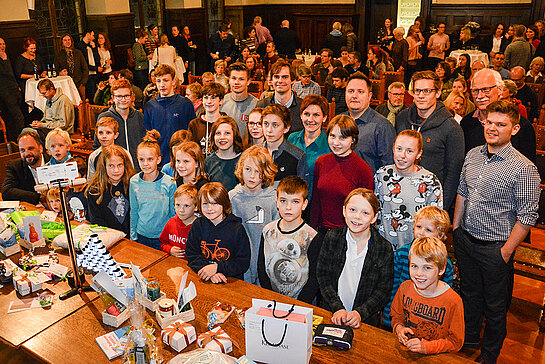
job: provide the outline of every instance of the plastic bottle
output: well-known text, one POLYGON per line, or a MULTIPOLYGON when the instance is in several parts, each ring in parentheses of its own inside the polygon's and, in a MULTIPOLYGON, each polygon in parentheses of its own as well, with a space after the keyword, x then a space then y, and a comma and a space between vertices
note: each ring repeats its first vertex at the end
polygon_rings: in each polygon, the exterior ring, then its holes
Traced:
POLYGON ((37 71, 37 67, 35 63, 34 65, 34 77, 36 81, 39 79, 38 73, 37 71))

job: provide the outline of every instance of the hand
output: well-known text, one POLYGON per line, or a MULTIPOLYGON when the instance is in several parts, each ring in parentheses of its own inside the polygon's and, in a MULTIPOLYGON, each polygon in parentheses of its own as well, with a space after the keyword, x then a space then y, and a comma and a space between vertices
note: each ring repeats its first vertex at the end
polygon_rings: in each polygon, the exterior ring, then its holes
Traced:
POLYGON ((179 258, 183 258, 185 256, 184 251, 179 247, 173 246, 170 251, 170 254, 175 257, 179 258))
POLYGON ((225 60, 225 62, 230 62, 231 61, 231 57, 226 57, 225 60))
POLYGON ((200 278, 206 281, 210 279, 213 275, 217 273, 217 264, 209 264, 199 270, 198 274, 199 278, 200 278))
POLYGON ((61 76, 66 76, 68 75, 68 71, 65 69, 64 69, 60 71, 59 74, 61 76))
POLYGON ((48 77, 47 76, 47 71, 43 71, 40 76, 42 78, 48 77))
POLYGON ((104 81, 101 81, 98 85, 99 90, 101 90, 101 91, 105 89, 105 85, 104 81))
POLYGON ((357 311, 353 310, 346 315, 346 319, 345 323, 349 326, 356 329, 360 327, 361 317, 359 313, 357 311))
POLYGON ((506 264, 508 263, 511 257, 512 253, 513 252, 507 252, 507 250, 504 245, 501 249, 500 248, 502 258, 506 264))
POLYGON ((342 325, 346 322, 348 313, 347 312, 345 309, 343 309, 336 311, 333 315, 331 321, 336 325, 342 325))
POLYGON ((408 343, 409 338, 407 335, 407 334, 414 335, 414 333, 412 329, 405 327, 401 325, 397 325, 399 326, 396 326, 396 336, 397 334, 399 340, 403 345, 407 346, 407 341, 408 343))
POLYGON ((215 284, 223 283, 227 283, 227 278, 221 273, 216 273, 211 277, 210 281, 215 284))
POLYGON ((409 340, 408 340, 406 344, 406 346, 410 351, 425 354, 426 352, 425 347, 421 339, 417 338, 413 338, 409 340))
POLYGON ((8 59, 7 58, 7 55, 5 51, 1 52, 0 53, 0 58, 4 60, 8 59))
POLYGON ((96 42, 92 41, 89 43, 92 48, 95 48, 95 43, 96 42))
POLYGON ((111 65, 112 64, 112 60, 110 59, 106 59, 105 61, 105 65, 111 65))
POLYGON ((40 121, 36 120, 34 121, 30 124, 31 127, 37 129, 35 128, 40 128, 42 127, 42 123, 40 121))
POLYGON ((184 66, 187 70, 188 66, 188 62, 186 60, 184 63, 184 66))
POLYGON ((404 69, 401 65, 398 70, 399 71, 404 71, 404 69))
POLYGON ((104 69, 104 68, 99 66, 98 68, 97 66, 97 71, 100 73, 102 73, 104 69))

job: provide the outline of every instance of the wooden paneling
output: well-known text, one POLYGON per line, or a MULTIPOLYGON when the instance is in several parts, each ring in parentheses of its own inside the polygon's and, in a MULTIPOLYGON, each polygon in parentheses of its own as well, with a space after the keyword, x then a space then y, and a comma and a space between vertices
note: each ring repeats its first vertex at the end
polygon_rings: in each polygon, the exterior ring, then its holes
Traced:
POLYGON ((37 37, 35 21, 33 20, 23 20, 19 21, 14 21, 0 22, 0 35, 4 40, 6 44, 6 52, 9 58, 13 61, 17 56, 23 52, 22 46, 25 38, 29 37, 36 39, 37 37))

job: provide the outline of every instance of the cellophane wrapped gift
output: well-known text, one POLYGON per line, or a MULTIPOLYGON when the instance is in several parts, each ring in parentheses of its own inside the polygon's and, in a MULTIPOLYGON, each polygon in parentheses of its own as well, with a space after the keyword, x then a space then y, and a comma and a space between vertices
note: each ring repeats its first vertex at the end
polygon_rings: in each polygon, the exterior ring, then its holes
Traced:
POLYGON ((226 354, 232 351, 232 340, 230 337, 221 327, 218 326, 213 329, 205 333, 199 335, 197 340, 197 344, 201 347, 211 350, 221 352, 226 354))
POLYGON ((161 331, 161 335, 163 342, 179 352, 184 349, 190 344, 196 340, 196 333, 195 329, 192 325, 181 320, 178 320, 173 323, 161 331))
POLYGON ((158 364, 162 362, 162 358, 160 358, 155 338, 153 335, 153 326, 151 322, 145 320, 145 308, 134 299, 129 305, 131 326, 131 332, 129 335, 123 356, 123 364, 158 364))
POLYGON ((184 353, 179 354, 170 360, 168 364, 200 364, 204 363, 209 364, 237 364, 237 360, 233 357, 219 352, 201 348, 184 353))

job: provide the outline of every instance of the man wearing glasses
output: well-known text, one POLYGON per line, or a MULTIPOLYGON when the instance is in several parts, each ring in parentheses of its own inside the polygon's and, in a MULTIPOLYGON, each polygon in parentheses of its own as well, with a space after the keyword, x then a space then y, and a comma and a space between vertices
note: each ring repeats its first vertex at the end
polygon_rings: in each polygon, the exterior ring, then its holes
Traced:
MULTIPOLYGON (((111 88, 112 92, 113 105, 107 110, 103 112, 98 116, 97 120, 103 117, 111 117, 115 119, 119 126, 119 136, 115 139, 115 144, 125 148, 132 157, 133 165, 138 172, 139 166, 137 158, 137 149, 138 145, 142 140, 145 134, 143 114, 131 106, 133 93, 131 83, 125 79, 115 80, 111 88)), ((100 145, 96 136, 93 145, 97 149, 100 145)))
POLYGON ((414 99, 414 104, 397 116, 395 125, 397 133, 407 129, 417 130, 422 134, 424 145, 420 165, 432 172, 438 177, 442 185, 444 194, 444 209, 448 210, 454 201, 464 158, 463 146, 464 138, 462 130, 443 103, 437 99, 441 97, 441 82, 438 76, 432 71, 421 71, 414 74, 410 80, 411 94, 414 99))
POLYGON ((377 112, 387 118, 390 123, 395 127, 395 121, 396 117, 399 113, 408 108, 404 105, 405 85, 401 82, 394 82, 388 86, 388 101, 386 104, 380 105, 374 110, 377 112))
MULTIPOLYGON (((466 115, 461 121, 460 125, 463 131, 465 140, 465 153, 475 147, 485 144, 484 127, 487 106, 493 102, 500 100, 503 92, 504 86, 501 76, 497 71, 490 69, 483 69, 476 72, 471 83, 471 93, 477 109, 474 113, 466 115)), ((536 139, 534 130, 530 122, 525 118, 521 116, 519 124, 520 128, 516 134, 511 138, 512 145, 528 159, 534 162, 536 157, 536 139)))

